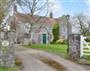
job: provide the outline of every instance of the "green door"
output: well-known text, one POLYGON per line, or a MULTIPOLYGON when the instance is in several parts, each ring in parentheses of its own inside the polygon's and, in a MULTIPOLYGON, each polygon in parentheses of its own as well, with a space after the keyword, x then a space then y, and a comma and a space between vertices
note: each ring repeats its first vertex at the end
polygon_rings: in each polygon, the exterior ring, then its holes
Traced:
POLYGON ((43 44, 46 44, 47 42, 46 34, 43 34, 43 44))

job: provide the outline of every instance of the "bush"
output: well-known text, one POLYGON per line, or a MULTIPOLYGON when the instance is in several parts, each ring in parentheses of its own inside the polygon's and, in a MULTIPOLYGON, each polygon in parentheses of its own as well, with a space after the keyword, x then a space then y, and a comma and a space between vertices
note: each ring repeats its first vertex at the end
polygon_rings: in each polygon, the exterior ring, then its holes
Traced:
POLYGON ((60 39, 55 42, 58 44, 64 44, 64 39, 60 39))
POLYGON ((67 40, 65 39, 60 39, 55 42, 55 41, 50 42, 50 44, 67 44, 67 40))
POLYGON ((53 28, 53 37, 54 35, 53 43, 55 43, 59 38, 59 25, 60 24, 56 23, 53 28))
POLYGON ((60 39, 56 41, 56 44, 67 44, 67 40, 63 39, 60 39))
POLYGON ((50 44, 54 44, 56 43, 52 41, 51 43, 50 41, 50 44))

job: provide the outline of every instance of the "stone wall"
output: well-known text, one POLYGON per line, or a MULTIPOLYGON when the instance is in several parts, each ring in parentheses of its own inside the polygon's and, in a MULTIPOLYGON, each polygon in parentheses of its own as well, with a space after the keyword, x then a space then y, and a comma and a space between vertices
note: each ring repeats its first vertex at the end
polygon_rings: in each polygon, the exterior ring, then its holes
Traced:
POLYGON ((14 32, 8 32, 4 31, 6 32, 0 32, 0 66, 8 67, 13 66, 14 66, 14 50, 13 47, 14 49, 14 44, 15 36, 14 32))
POLYGON ((80 34, 73 34, 69 35, 69 54, 70 58, 75 59, 76 60, 80 58, 80 34))

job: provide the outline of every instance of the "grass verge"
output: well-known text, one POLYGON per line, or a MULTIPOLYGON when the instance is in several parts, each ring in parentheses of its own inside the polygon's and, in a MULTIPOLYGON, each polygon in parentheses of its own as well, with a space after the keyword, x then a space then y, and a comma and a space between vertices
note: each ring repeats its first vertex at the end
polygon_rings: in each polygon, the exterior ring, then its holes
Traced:
MULTIPOLYGON (((56 54, 62 56, 67 59, 70 60, 67 52, 67 45, 65 44, 46 44, 48 45, 44 44, 33 44, 29 45, 25 45, 25 47, 37 49, 43 50, 48 52, 56 54)), ((90 64, 90 56, 84 56, 82 59, 81 57, 79 62, 76 63, 90 64), (85 60, 87 61, 83 61, 83 59, 85 60)))
POLYGON ((25 47, 38 49, 46 51, 52 53, 66 57, 68 56, 67 51, 67 45, 65 44, 46 44, 48 45, 42 44, 34 44, 30 45, 25 45, 25 47))
POLYGON ((19 71, 18 67, 10 67, 4 68, 6 67, 0 67, 0 71, 19 71))

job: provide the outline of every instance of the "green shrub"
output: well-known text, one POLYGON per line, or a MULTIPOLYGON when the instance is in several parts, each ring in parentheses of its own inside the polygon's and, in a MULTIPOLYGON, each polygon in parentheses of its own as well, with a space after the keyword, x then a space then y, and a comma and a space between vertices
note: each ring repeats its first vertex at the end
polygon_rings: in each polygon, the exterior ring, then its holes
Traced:
POLYGON ((56 43, 52 41, 51 43, 50 41, 50 44, 54 44, 56 43))
POLYGON ((60 24, 56 23, 53 28, 53 37, 54 35, 53 43, 55 43, 59 38, 59 25, 60 24))
POLYGON ((64 39, 60 39, 55 42, 58 44, 64 44, 64 39))
POLYGON ((67 44, 67 40, 61 39, 60 39, 56 41, 56 44, 67 44))

